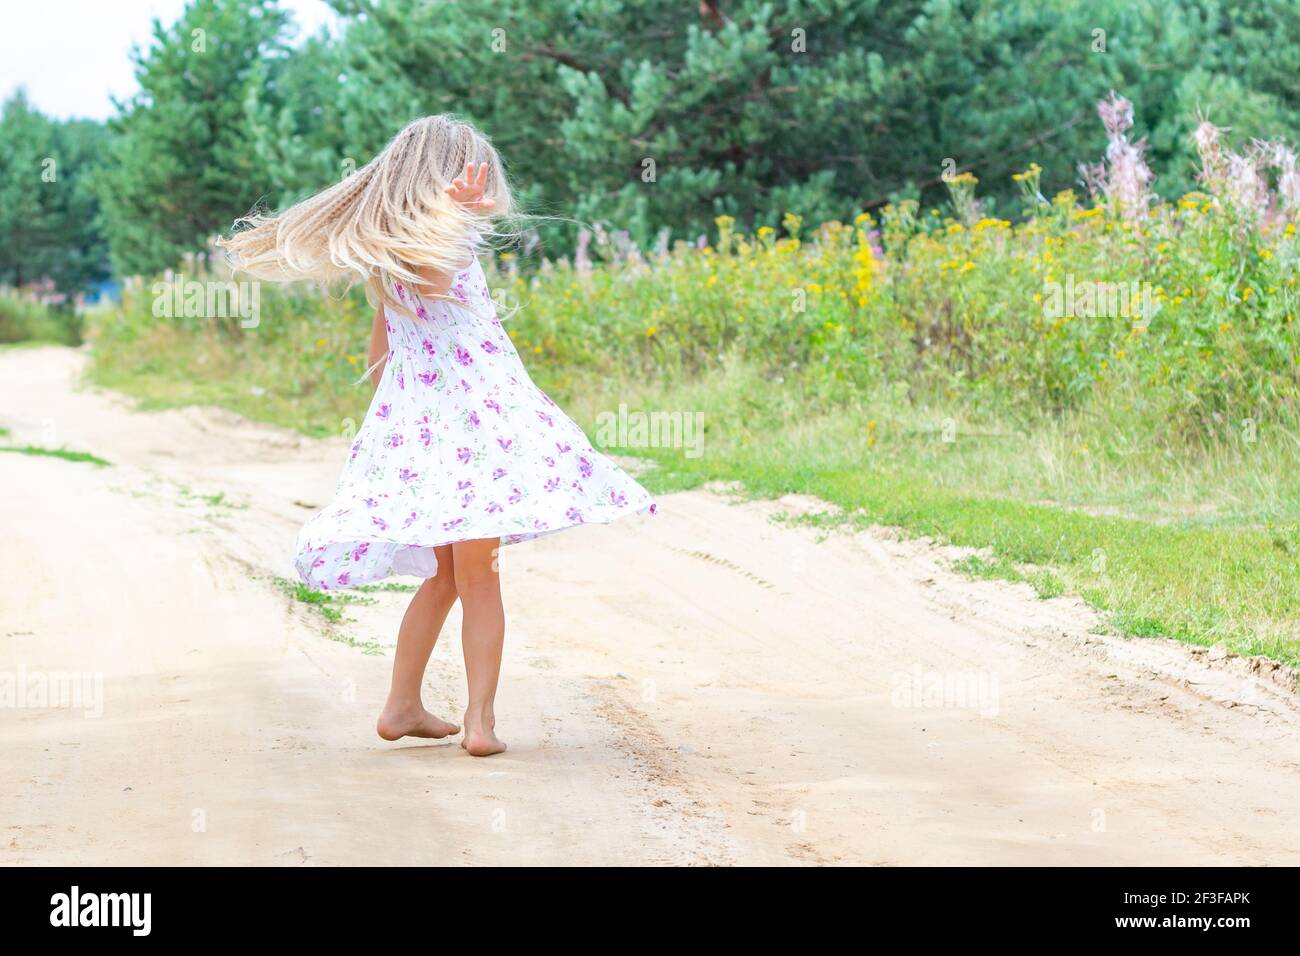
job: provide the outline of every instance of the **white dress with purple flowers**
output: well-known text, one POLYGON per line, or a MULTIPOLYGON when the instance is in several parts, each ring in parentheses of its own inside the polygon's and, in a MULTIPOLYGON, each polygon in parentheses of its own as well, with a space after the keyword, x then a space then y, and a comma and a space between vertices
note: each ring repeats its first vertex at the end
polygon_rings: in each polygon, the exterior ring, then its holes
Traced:
POLYGON ((386 368, 346 462, 333 499, 301 529, 296 548, 296 569, 307 584, 323 589, 353 587, 398 573, 430 578, 438 572, 433 547, 459 541, 489 538, 514 543, 584 523, 606 522, 625 514, 655 509, 650 495, 620 468, 592 448, 583 432, 531 381, 496 314, 482 268, 477 262, 455 277, 448 295, 459 302, 422 297, 394 282, 393 291, 415 314, 386 310, 389 352, 386 368))

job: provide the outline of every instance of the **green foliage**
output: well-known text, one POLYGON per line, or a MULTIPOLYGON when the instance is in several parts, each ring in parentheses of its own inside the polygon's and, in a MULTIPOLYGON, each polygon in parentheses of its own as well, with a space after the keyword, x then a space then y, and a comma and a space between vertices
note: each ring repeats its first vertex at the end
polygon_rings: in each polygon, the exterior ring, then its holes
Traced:
MULTIPOLYGON (((1064 203, 1019 226, 989 218, 966 227, 952 218, 923 214, 896 235, 886 261, 872 251, 868 219, 856 229, 831 222, 806 243, 765 233, 753 242, 730 236, 725 219, 718 251, 684 247, 650 267, 627 260, 583 274, 563 264, 530 279, 516 277, 510 294, 527 304, 510 330, 518 346, 566 368, 586 368, 600 374, 684 376, 740 359, 766 369, 774 384, 793 383, 832 399, 867 394, 885 382, 920 401, 1031 421, 1069 411, 1105 415, 1116 424, 1113 442, 1141 433, 1165 447, 1233 441, 1245 422, 1300 422, 1300 391, 1297 368, 1300 255, 1293 224, 1237 239, 1226 214, 1204 196, 1162 206, 1140 226, 1064 203), (1052 314, 1043 291, 1067 283, 1145 287, 1159 312, 1143 323, 1127 291, 1119 313, 1052 314)), ((903 211, 886 207, 886 237, 903 211)))
MULTIPOLYGON (((373 311, 359 286, 335 297, 303 285, 260 285, 260 321, 255 329, 244 329, 236 322, 189 317, 161 320, 154 316, 151 285, 137 279, 125 283, 120 308, 88 314, 86 334, 96 350, 94 376, 100 384, 133 390, 152 408, 205 402, 226 405, 254 418, 276 421, 319 437, 354 431, 369 398, 369 380, 361 380, 367 366, 367 336, 373 311)), ((188 275, 198 281, 229 278, 200 271, 188 275)))
POLYGON ((0 108, 0 232, 0 284, 16 287, 49 278, 60 292, 74 293, 107 276, 107 247, 94 225, 99 205, 88 184, 107 142, 107 134, 101 125, 85 121, 55 122, 32 109, 21 89, 0 108))
MULTIPOLYGON (((613 223, 645 249, 666 229, 671 237, 694 239, 721 213, 736 217, 744 229, 778 225, 784 210, 797 209, 811 221, 841 218, 908 196, 937 201, 944 168, 973 169, 998 186, 985 202, 994 210, 1014 197, 1008 174, 1035 157, 1051 191, 1075 183, 1077 161, 1095 154, 1095 103, 1114 87, 1138 103, 1167 196, 1191 189, 1193 169, 1187 139, 1197 108, 1233 127, 1236 141, 1300 128, 1300 100, 1290 82, 1300 50, 1276 24, 1297 24, 1297 7, 1287 0, 1241 8, 1207 0, 1166 0, 1135 6, 1124 0, 944 3, 848 0, 706 3, 688 12, 665 0, 632 4, 591 0, 472 0, 458 4, 455 17, 422 0, 334 0, 346 20, 341 42, 304 46, 287 85, 312 94, 310 111, 284 90, 278 110, 261 102, 250 114, 250 127, 264 150, 274 194, 295 198, 335 180, 345 161, 364 162, 406 121, 430 112, 456 112, 478 123, 496 140, 530 208, 544 214, 613 223)), ((572 250, 574 228, 542 224, 550 254, 572 250)))
MULTIPOLYGON (((662 236, 694 240, 721 214, 734 216, 743 230, 776 225, 789 208, 818 223, 913 197, 928 207, 943 197, 943 171, 971 169, 995 186, 985 195, 985 210, 1012 219, 1009 173, 1036 158, 1048 193, 1074 184, 1079 160, 1100 155, 1093 132, 1096 101, 1115 88, 1138 104, 1137 135, 1148 134, 1161 195, 1175 197, 1193 188, 1194 160, 1187 139, 1198 111, 1231 130, 1231 145, 1300 130, 1300 6, 1289 0, 1240 5, 1217 0, 977 0, 938 4, 921 0, 749 0, 684 8, 667 0, 464 0, 454 10, 423 0, 331 0, 341 16, 341 31, 294 42, 292 22, 274 0, 192 0, 177 23, 155 25, 152 44, 135 54, 141 91, 122 105, 106 150, 98 128, 68 123, 60 148, 69 177, 81 170, 85 154, 107 155, 94 184, 117 273, 150 274, 197 250, 257 204, 278 208, 328 185, 369 159, 410 119, 433 112, 455 112, 481 125, 498 144, 527 208, 550 218, 537 221, 547 254, 571 253, 580 222, 606 221, 646 249, 662 236)), ((66 211, 38 214, 29 171, 49 150, 41 120, 21 105, 5 130, 0 187, 0 233, 20 241, 41 230, 64 236, 70 256, 4 263, 28 245, 9 241, 0 255, 0 281, 22 282, 66 268, 68 287, 88 281, 103 255, 92 197, 82 186, 59 191, 66 211), (79 229, 49 227, 50 215, 79 229)))
POLYGON ((80 321, 77 316, 69 310, 52 308, 27 296, 10 291, 0 290, 0 343, 27 342, 51 342, 65 344, 79 344, 80 321))
POLYGON ((226 229, 267 192, 267 183, 245 128, 244 104, 256 80, 268 84, 284 61, 286 14, 269 0, 193 0, 178 21, 167 28, 155 20, 153 45, 134 54, 139 92, 123 106, 123 114, 111 124, 114 134, 108 162, 96 180, 115 271, 123 275, 155 272, 177 264, 184 253, 203 248, 211 234, 226 229))

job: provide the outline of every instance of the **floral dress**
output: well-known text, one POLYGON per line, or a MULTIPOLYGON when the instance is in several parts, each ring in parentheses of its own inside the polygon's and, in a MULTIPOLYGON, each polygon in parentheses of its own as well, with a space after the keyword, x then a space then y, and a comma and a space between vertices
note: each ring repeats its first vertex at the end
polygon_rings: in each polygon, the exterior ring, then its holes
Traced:
POLYGON ((426 299, 393 281, 394 296, 415 314, 386 309, 389 358, 365 419, 353 442, 333 499, 301 529, 296 548, 296 567, 303 582, 320 589, 350 588, 396 574, 432 577, 438 572, 433 547, 459 541, 489 538, 514 543, 585 523, 603 523, 629 513, 656 510, 649 493, 611 461, 594 450, 579 427, 531 381, 498 318, 478 261, 454 277, 447 299, 426 299))

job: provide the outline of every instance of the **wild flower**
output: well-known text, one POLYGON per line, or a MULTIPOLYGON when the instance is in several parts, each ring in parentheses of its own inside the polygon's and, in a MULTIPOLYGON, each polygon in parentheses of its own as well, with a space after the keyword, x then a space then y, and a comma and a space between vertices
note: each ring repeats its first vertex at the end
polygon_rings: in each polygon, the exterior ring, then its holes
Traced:
POLYGON ((1146 217, 1156 198, 1150 187, 1155 177, 1144 158, 1147 144, 1145 138, 1131 143, 1126 132, 1133 126, 1134 111, 1132 102, 1112 91, 1109 96, 1098 103, 1098 111, 1108 138, 1108 144, 1104 160, 1096 165, 1080 164, 1079 171, 1082 180, 1092 196, 1105 196, 1112 204, 1118 214, 1130 220, 1146 217))
POLYGON ((981 217, 981 203, 975 196, 975 190, 979 179, 969 172, 964 172, 945 180, 956 216, 960 223, 969 227, 981 217))

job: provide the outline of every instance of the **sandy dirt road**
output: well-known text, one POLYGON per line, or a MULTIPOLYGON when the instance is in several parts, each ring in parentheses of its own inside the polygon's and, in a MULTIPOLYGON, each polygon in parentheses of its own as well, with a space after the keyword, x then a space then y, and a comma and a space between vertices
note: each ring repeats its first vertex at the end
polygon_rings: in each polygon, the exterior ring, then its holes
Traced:
MULTIPOLYGON (((10 442, 95 452, 113 466, 0 454, 0 670, 12 695, 0 714, 0 864, 435 864, 1300 864, 1300 720, 1293 694, 1235 661, 1212 663, 1177 646, 1104 637, 1087 611, 1069 600, 1039 601, 1021 587, 966 580, 947 571, 948 552, 881 533, 816 537, 770 519, 809 502, 739 503, 706 491, 663 497, 659 516, 575 531, 506 549, 502 557, 509 624, 499 719, 508 754, 476 761, 451 742, 385 744, 373 733, 392 658, 354 645, 391 644, 406 595, 381 593, 336 627, 281 592, 297 527, 332 490, 345 442, 311 441, 212 409, 138 413, 121 397, 77 385, 83 355, 46 347, 0 352, 0 421, 10 442), (88 675, 78 706, 49 706, 37 693, 69 675, 88 675)), ((464 707, 456 611, 430 665, 425 703, 452 718, 464 707)))

